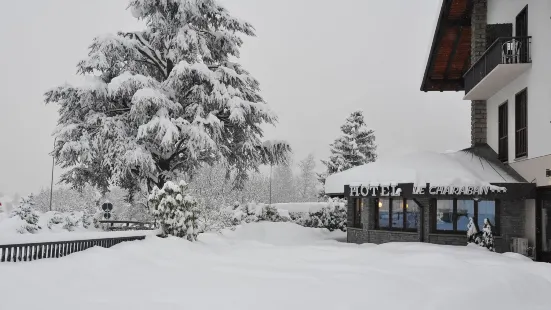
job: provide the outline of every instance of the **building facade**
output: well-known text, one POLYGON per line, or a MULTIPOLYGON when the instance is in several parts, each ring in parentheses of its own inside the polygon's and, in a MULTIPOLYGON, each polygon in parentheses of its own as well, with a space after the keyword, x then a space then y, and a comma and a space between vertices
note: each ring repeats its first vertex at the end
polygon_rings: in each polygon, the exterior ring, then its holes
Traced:
POLYGON ((446 91, 465 92, 464 101, 471 106, 471 147, 454 154, 425 155, 384 162, 380 161, 351 169, 328 177, 326 181, 326 193, 348 198, 348 241, 356 243, 415 242, 455 245, 467 245, 467 225, 470 219, 481 229, 485 218, 492 223, 496 237, 496 252, 517 252, 541 261, 551 262, 551 64, 547 57, 551 48, 551 0, 443 0, 421 87, 421 91, 446 91))
POLYGON ((528 182, 536 186, 535 199, 527 199, 523 206, 523 235, 539 260, 551 261, 551 86, 551 62, 547 57, 551 49, 551 37, 548 32, 551 27, 551 1, 533 0, 443 0, 442 6, 421 88, 422 91, 465 91, 464 99, 471 105, 471 136, 472 146, 487 145, 495 151, 499 160, 516 171, 528 182))

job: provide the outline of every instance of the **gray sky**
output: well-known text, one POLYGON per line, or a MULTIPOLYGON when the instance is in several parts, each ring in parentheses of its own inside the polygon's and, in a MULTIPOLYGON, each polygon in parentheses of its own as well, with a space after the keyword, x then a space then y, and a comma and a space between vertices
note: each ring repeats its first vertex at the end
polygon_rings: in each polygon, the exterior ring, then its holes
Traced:
MULTIPOLYGON (((353 110, 363 110, 368 125, 376 131, 379 156, 421 150, 443 151, 469 147, 470 103, 461 99, 462 93, 422 93, 419 89, 434 30, 434 24, 441 0, 343 0, 339 1, 321 0, 219 0, 235 15, 252 23, 257 30, 257 38, 246 39, 240 61, 261 83, 262 93, 280 120, 277 128, 266 128, 267 138, 288 140, 293 148, 297 161, 312 152, 318 160, 329 156, 329 145, 339 134, 339 127, 353 110)), ((123 30, 138 30, 140 26, 126 9, 127 0, 39 0, 17 1, 0 0, 5 13, 0 21, 0 66, 3 78, 0 94, 0 193, 30 194, 50 185, 52 133, 57 120, 57 108, 43 105, 43 92, 65 82, 75 81, 76 63, 86 56, 88 46, 96 35, 123 30)))

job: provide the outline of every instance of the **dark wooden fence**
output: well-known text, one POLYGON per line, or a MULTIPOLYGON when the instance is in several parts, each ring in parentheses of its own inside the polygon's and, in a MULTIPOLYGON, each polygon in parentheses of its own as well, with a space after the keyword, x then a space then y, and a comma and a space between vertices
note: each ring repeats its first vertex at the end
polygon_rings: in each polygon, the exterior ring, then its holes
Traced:
POLYGON ((112 231, 129 230, 152 230, 156 229, 155 223, 151 222, 128 221, 120 220, 99 220, 100 223, 105 225, 105 229, 112 231))
POLYGON ((76 252, 79 252, 94 246, 98 246, 108 248, 125 241, 144 240, 146 236, 131 236, 129 237, 123 237, 96 239, 54 242, 34 243, 18 244, 0 245, 0 262, 13 262, 30 261, 47 258, 56 258, 63 257, 76 252))

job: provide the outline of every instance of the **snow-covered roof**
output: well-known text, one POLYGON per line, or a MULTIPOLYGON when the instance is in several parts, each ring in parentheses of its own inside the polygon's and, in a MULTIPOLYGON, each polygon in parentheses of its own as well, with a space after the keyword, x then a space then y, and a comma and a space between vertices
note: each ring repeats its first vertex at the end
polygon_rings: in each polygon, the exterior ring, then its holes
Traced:
POLYGON ((525 181, 518 177, 506 172, 503 164, 497 163, 464 150, 464 151, 442 153, 425 151, 412 153, 401 156, 383 158, 375 162, 356 167, 330 176, 326 179, 325 192, 329 194, 343 194, 345 185, 370 185, 374 186, 407 183, 423 186, 429 183, 433 186, 488 186, 492 183, 520 183, 525 181))

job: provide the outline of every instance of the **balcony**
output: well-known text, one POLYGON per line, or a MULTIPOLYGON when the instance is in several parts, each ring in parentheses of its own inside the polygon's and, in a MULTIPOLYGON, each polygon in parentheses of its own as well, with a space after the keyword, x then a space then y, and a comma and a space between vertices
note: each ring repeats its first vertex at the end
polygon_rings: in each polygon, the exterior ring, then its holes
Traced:
POLYGON ((465 95, 464 100, 487 100, 522 74, 531 66, 531 37, 501 37, 496 40, 485 52, 479 59, 464 75, 465 95))

